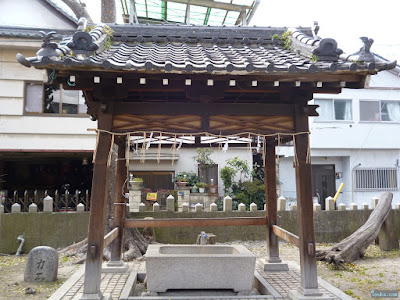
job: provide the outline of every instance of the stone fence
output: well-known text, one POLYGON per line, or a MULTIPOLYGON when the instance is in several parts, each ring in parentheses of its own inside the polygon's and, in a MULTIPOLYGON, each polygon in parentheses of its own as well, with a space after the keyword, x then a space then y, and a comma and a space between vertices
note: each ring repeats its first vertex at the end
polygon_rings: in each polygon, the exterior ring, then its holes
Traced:
MULTIPOLYGON (((166 211, 173 212, 178 208, 177 212, 201 212, 205 211, 214 212, 218 211, 218 205, 215 203, 216 197, 214 198, 203 196, 206 199, 193 205, 190 205, 191 202, 187 201, 183 198, 176 201, 174 197, 171 195, 166 198, 166 211)), ((325 201, 325 211, 332 211, 336 210, 340 211, 353 210, 365 210, 374 209, 379 199, 378 197, 372 197, 370 206, 366 203, 362 203, 360 207, 355 203, 351 203, 349 207, 342 203, 338 204, 335 208, 335 202, 333 197, 327 197, 325 201)), ((227 195, 223 200, 223 206, 222 211, 227 212, 233 211, 232 198, 227 195)), ((286 199, 280 196, 277 200, 277 211, 286 211, 286 199)), ((132 209, 132 205, 130 212, 146 212, 146 205, 142 202, 135 204, 137 209, 132 209)), ((245 212, 247 209, 245 204, 239 203, 237 211, 241 212, 245 212)), ((257 204, 252 202, 249 206, 249 211, 252 212, 257 211, 257 204)), ((152 205, 152 211, 155 212, 160 211, 160 206, 157 202, 152 205)), ((317 203, 313 204, 314 211, 321 211, 321 205, 317 203)), ((289 211, 297 211, 297 205, 292 203, 289 207, 289 211)), ((400 210, 400 203, 395 203, 395 210, 400 210)), ((264 209, 265 211, 265 204, 264 209)))
MULTIPOLYGON (((67 207, 63 209, 59 210, 55 210, 54 207, 55 207, 53 198, 49 196, 46 196, 43 200, 43 204, 42 202, 43 207, 42 212, 49 212, 51 213, 57 211, 61 211, 69 212, 73 211, 80 212, 84 212, 85 210, 85 205, 82 203, 77 204, 75 208, 76 209, 74 209, 67 207)), ((21 204, 17 203, 15 203, 11 205, 11 209, 10 213, 14 214, 17 213, 21 213, 21 204)), ((39 212, 38 205, 34 203, 31 203, 28 207, 28 213, 37 213, 39 212)), ((5 213, 5 210, 3 204, 1 204, 0 209, 0 213, 5 213)))

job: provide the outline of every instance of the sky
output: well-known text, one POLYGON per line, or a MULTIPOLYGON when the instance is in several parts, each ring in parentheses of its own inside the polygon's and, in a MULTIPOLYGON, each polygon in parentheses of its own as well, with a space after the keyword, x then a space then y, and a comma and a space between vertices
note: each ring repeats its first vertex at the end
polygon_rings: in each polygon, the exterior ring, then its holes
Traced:
MULTIPOLYGON (((337 0, 333 1, 319 0, 261 0, 260 4, 250 24, 250 25, 280 27, 293 27, 302 26, 307 27, 312 26, 313 21, 317 21, 320 27, 319 36, 322 38, 332 38, 336 40, 339 47, 346 53, 350 54, 359 50, 363 45, 359 38, 364 35, 375 40, 370 50, 389 60, 397 60, 400 65, 400 0, 381 0, 377 1, 369 0, 337 0)), ((100 0, 83 0, 87 5, 88 10, 95 22, 99 22, 100 18, 100 0)))

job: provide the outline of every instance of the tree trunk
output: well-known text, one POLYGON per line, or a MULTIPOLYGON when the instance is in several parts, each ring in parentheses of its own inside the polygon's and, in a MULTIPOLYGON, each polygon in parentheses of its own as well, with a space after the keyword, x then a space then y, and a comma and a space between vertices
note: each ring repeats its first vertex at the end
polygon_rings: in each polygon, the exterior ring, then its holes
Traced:
POLYGON ((85 7, 85 4, 80 3, 78 0, 63 0, 64 3, 73 11, 75 15, 78 19, 82 17, 86 18, 88 21, 89 22, 93 22, 85 7))
POLYGON ((386 192, 381 195, 377 205, 364 225, 362 226, 352 234, 327 250, 319 250, 316 254, 318 260, 325 261, 333 264, 337 267, 344 267, 343 263, 348 263, 364 257, 366 249, 376 238, 383 223, 390 213, 393 194, 389 192, 386 192))
POLYGON ((116 9, 115 0, 102 0, 101 3, 101 22, 106 23, 115 23, 116 21, 116 9))

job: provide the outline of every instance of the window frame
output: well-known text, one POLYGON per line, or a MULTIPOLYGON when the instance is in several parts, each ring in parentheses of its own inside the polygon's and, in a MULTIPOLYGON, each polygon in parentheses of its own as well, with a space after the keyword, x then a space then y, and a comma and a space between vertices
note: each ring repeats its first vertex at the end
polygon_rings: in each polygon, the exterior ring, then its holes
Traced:
POLYGON ((399 121, 388 121, 382 120, 382 102, 384 103, 395 102, 400 103, 400 100, 390 100, 370 99, 360 99, 359 102, 359 122, 362 123, 381 123, 398 124, 400 123, 400 119, 399 121), (378 120, 361 120, 361 102, 378 102, 379 104, 379 115, 380 119, 378 120))
POLYGON ((321 101, 330 101, 330 102, 332 105, 332 119, 330 120, 323 120, 319 119, 320 116, 314 118, 314 122, 327 123, 335 122, 346 123, 354 123, 353 103, 353 99, 345 98, 314 98, 314 104, 319 105, 315 102, 316 100, 321 101), (335 101, 350 101, 351 113, 351 119, 349 120, 344 120, 336 119, 335 116, 335 101))
MULTIPOLYGON (((62 102, 63 92, 63 84, 58 84, 60 89, 60 96, 61 100, 59 103, 59 113, 48 113, 44 112, 45 108, 44 108, 45 86, 47 84, 40 81, 36 81, 32 80, 34 81, 25 81, 24 84, 24 98, 23 115, 32 116, 47 116, 68 117, 88 117, 88 113, 78 113, 74 114, 62 113, 62 106, 63 100, 62 102), (42 111, 40 112, 30 112, 26 111, 27 101, 27 93, 28 87, 27 89, 28 84, 34 84, 41 85, 42 89, 42 97, 41 101, 42 105, 42 111)), ((83 93, 82 89, 77 91, 79 91, 83 93)), ((78 106, 77 111, 80 111, 78 106)))
POLYGON ((353 173, 354 191, 357 192, 386 191, 399 191, 399 169, 396 167, 365 167, 361 168, 354 169, 353 173), (384 172, 386 173, 385 177, 391 179, 389 183, 387 183, 388 186, 384 187, 383 185, 385 184, 382 179, 378 178, 379 174, 384 172))

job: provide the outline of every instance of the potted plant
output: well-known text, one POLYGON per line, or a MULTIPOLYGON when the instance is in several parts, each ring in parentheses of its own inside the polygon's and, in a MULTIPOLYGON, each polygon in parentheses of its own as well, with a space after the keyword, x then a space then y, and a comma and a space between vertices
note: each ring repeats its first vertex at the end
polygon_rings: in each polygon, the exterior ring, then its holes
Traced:
POLYGON ((186 186, 189 180, 190 179, 188 179, 186 174, 180 174, 176 176, 176 180, 175 181, 178 186, 186 186))
POLYGON ((190 192, 193 193, 197 193, 198 192, 198 188, 196 183, 195 185, 193 185, 190 192))
POLYGON ((130 182, 131 186, 141 186, 143 182, 143 179, 138 177, 134 177, 130 182))
POLYGON ((199 193, 204 193, 205 191, 206 186, 207 188, 207 184, 203 182, 200 182, 195 185, 199 188, 199 193))

